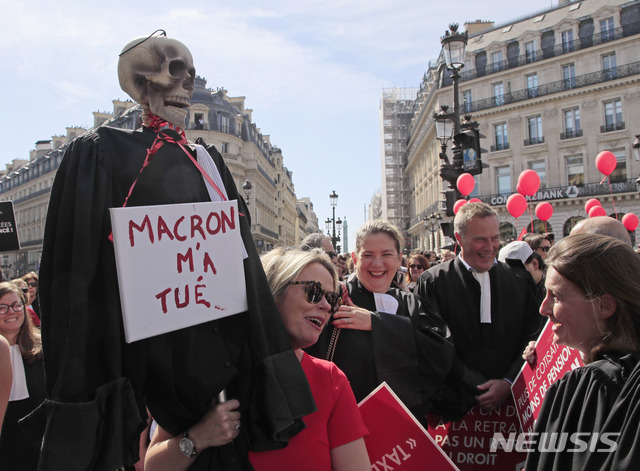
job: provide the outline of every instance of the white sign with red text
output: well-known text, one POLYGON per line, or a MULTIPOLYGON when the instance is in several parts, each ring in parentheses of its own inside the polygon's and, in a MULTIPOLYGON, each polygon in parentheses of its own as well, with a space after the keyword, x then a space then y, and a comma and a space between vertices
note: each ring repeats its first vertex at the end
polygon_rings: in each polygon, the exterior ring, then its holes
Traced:
POLYGON ((247 304, 242 245, 236 200, 137 207, 111 208, 114 245, 126 341, 131 342, 239 313, 247 310, 247 304))
POLYGON ((520 372, 513 382, 511 388, 514 401, 523 432, 531 432, 535 421, 538 416, 543 400, 550 385, 559 379, 566 373, 576 368, 584 365, 579 351, 566 346, 558 345, 553 342, 552 322, 548 321, 536 343, 536 364, 532 366, 525 362, 520 372))

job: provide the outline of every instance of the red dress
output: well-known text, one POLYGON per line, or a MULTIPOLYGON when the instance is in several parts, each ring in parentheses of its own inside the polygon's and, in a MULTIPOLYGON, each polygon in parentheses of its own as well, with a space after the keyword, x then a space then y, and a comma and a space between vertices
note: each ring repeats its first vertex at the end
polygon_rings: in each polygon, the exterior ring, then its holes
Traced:
POLYGON ((306 428, 291 439, 288 446, 284 449, 262 452, 250 452, 249 458, 256 471, 274 470, 283 471, 298 471, 302 469, 306 471, 328 471, 332 469, 330 451, 335 448, 351 442, 368 434, 353 393, 345 375, 334 363, 319 359, 304 353, 301 365, 308 379, 318 410, 303 418, 306 428))

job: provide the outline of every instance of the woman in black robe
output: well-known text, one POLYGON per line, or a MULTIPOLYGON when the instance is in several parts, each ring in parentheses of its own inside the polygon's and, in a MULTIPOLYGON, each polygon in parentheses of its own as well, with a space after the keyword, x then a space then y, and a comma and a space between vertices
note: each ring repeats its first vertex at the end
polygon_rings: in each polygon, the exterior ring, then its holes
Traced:
POLYGON ((587 365, 568 373, 549 387, 534 429, 535 446, 531 444, 526 465, 526 470, 610 470, 615 471, 640 469, 640 447, 639 439, 640 408, 640 259, 630 246, 610 237, 590 234, 581 234, 564 238, 552 248, 547 259, 546 296, 540 308, 541 315, 548 316, 553 325, 554 342, 580 350, 587 365))
MULTIPOLYGON (((332 324, 325 329, 317 343, 306 350, 312 355, 333 361, 347 375, 357 400, 361 401, 384 380, 419 420, 425 424, 425 413, 433 407, 433 400, 441 397, 446 377, 454 374, 454 347, 446 338, 446 326, 440 317, 425 300, 392 286, 402 262, 402 235, 393 225, 374 219, 364 224, 358 231, 354 259, 355 272, 343 287, 343 304, 333 317, 332 324)), ((453 401, 456 412, 442 410, 443 415, 450 417, 451 412, 458 418, 474 405, 470 395, 467 403, 459 398, 453 401)))

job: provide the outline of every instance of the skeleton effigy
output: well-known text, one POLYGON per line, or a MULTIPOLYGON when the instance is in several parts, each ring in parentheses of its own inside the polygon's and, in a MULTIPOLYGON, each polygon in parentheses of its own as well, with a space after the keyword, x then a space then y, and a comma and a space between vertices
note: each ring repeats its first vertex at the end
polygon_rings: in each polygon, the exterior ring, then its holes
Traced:
POLYGON ((239 437, 228 445, 203 451, 191 469, 248 469, 247 451, 285 447, 289 438, 304 427, 301 418, 316 409, 306 379, 292 350, 272 297, 251 236, 249 213, 219 152, 199 139, 196 143, 187 141, 182 131, 194 86, 195 70, 191 54, 185 45, 175 39, 153 35, 128 42, 121 54, 117 72, 122 89, 144 108, 142 129, 136 131, 100 127, 75 139, 68 147, 52 188, 45 232, 40 278, 43 342, 48 400, 22 422, 41 443, 40 470, 112 470, 137 462, 139 437, 146 423, 147 410, 163 429, 178 437, 201 418, 221 391, 239 400, 243 426, 239 437), (125 342, 109 212, 109 208, 178 204, 209 201, 216 199, 238 200, 239 224, 246 255, 243 261, 248 308, 246 312, 130 343, 125 342))

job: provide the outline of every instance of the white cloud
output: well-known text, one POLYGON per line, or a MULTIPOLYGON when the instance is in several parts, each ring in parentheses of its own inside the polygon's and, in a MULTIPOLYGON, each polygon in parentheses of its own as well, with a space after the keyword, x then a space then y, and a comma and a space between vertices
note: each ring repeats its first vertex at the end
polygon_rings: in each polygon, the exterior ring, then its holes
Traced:
POLYGON ((198 73, 208 79, 207 87, 225 87, 231 96, 244 96, 258 127, 282 148, 286 164, 293 172, 298 195, 311 197, 321 222, 329 213, 328 194, 334 189, 341 195, 338 214, 348 216, 354 231, 363 220, 363 206, 380 184, 378 108, 382 87, 418 85, 429 60, 439 55, 439 41, 449 22, 482 19, 502 21, 528 13, 531 2, 516 0, 510 2, 462 0, 439 4, 417 0, 311 0, 303 2, 288 0, 226 2, 194 0, 183 7, 168 1, 145 3, 117 0, 101 5, 73 0, 60 3, 37 0, 28 3, 0 0, 1 15, 0 60, 3 65, 2 89, 9 92, 4 104, 10 109, 0 117, 4 145, 0 165, 16 157, 25 157, 36 141, 64 133, 67 126, 92 124, 92 111, 111 109, 111 100, 127 98, 117 83, 116 67, 119 51, 132 38, 147 35, 159 28, 185 43, 192 51, 198 73))

